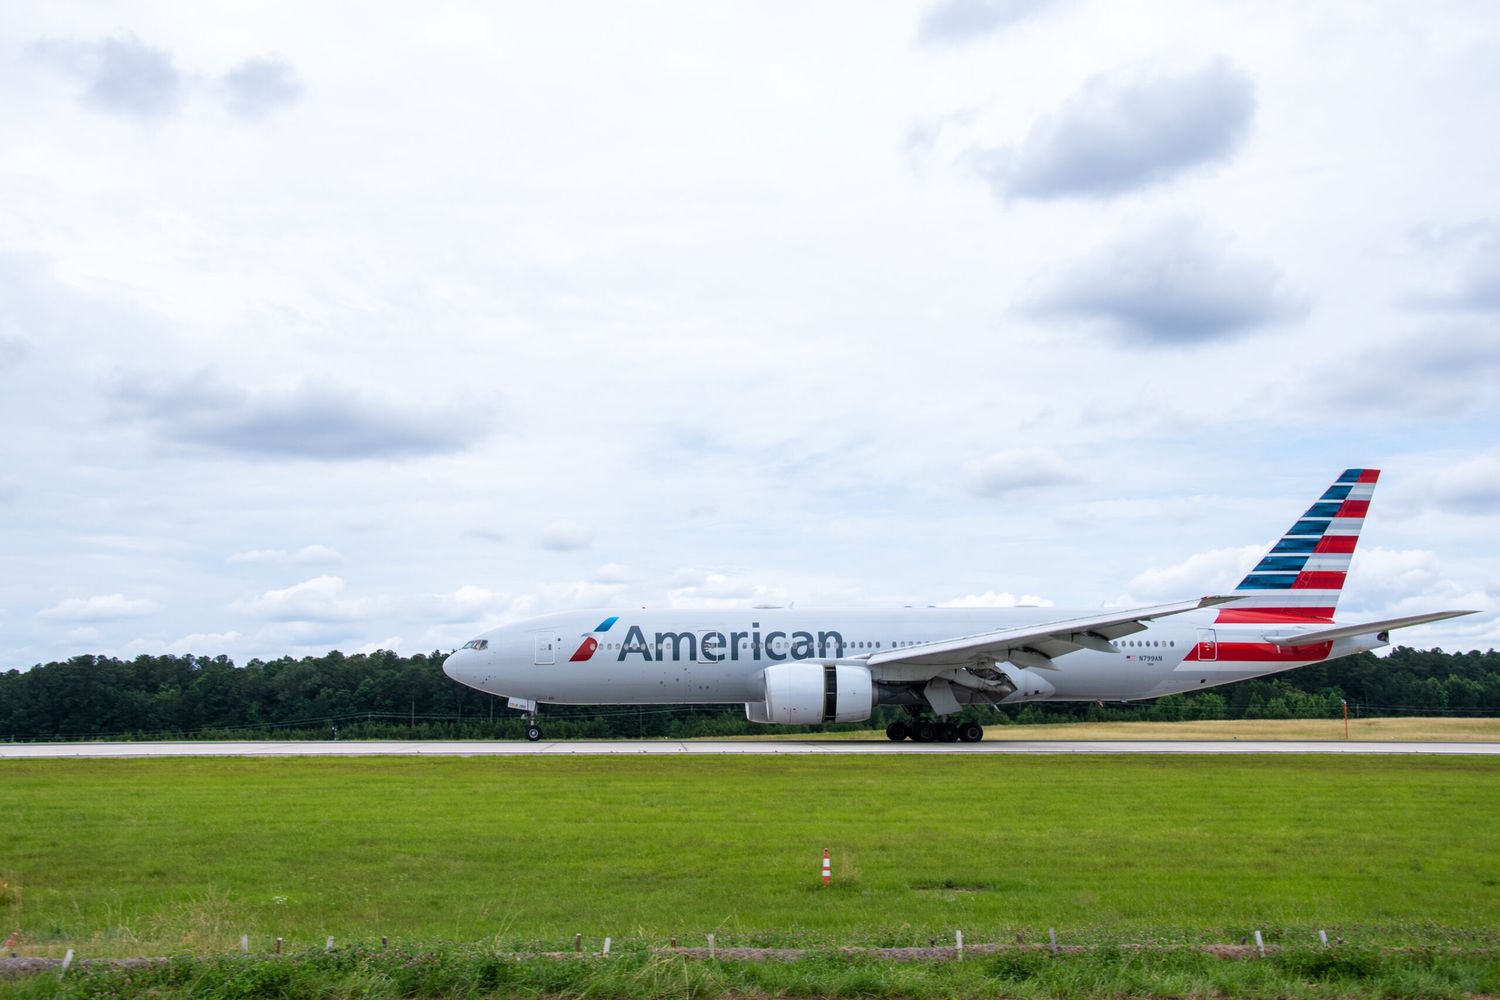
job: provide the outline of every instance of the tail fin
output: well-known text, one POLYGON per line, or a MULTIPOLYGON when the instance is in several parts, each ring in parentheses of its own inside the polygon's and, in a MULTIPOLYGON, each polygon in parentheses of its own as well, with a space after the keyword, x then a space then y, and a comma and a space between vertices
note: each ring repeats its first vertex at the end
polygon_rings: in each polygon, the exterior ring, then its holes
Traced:
POLYGON ((1327 622, 1332 620, 1380 470, 1352 469, 1346 471, 1270 550, 1231 594, 1238 599, 1220 609, 1218 622, 1327 622))

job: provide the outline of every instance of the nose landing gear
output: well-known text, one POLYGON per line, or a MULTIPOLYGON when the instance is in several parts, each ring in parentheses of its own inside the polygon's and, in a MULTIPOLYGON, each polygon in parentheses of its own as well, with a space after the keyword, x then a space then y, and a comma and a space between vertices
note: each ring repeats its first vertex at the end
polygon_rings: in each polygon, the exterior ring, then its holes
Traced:
POLYGON ((543 736, 539 723, 539 710, 538 703, 534 700, 511 697, 508 701, 508 708, 519 709, 521 713, 521 717, 527 724, 525 731, 526 739, 531 742, 538 742, 543 736))

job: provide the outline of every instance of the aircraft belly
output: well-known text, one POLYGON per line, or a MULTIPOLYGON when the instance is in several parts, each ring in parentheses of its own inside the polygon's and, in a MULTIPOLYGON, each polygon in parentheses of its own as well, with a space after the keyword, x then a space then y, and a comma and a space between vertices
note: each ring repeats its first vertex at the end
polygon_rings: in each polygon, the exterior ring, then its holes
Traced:
POLYGON ((1056 690, 1053 700, 1101 700, 1110 701, 1131 700, 1149 697, 1169 668, 1160 664, 1132 662, 1117 654, 1076 653, 1061 661, 1057 670, 1048 674, 1056 690))
POLYGON ((542 702, 574 704, 651 704, 732 703, 759 700, 762 696, 755 681, 762 668, 756 663, 708 664, 663 661, 647 663, 632 663, 627 666, 611 663, 605 669, 585 664, 535 668, 531 676, 531 693, 522 695, 542 702))

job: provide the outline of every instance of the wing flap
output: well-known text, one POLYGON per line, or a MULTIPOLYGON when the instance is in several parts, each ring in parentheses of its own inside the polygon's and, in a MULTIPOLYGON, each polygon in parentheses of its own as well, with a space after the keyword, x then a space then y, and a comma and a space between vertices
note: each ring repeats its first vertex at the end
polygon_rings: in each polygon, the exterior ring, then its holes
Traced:
POLYGON ((1199 599, 1141 608, 1112 611, 1085 617, 1065 619, 964 636, 874 653, 865 661, 879 680, 918 680, 951 668, 986 661, 1006 660, 1039 669, 1057 669, 1052 659, 1085 647, 1113 652, 1110 640, 1141 631, 1150 620, 1227 603, 1232 598, 1208 597, 1199 599))

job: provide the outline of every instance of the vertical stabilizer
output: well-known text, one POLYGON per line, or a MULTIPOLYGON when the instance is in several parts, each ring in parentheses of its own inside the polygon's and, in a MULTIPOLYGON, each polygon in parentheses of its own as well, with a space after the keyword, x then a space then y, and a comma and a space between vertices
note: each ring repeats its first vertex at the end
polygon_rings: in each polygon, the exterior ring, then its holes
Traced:
POLYGON ((1372 469, 1348 469, 1284 535, 1231 594, 1238 599, 1220 609, 1218 622, 1329 622, 1333 616, 1380 471, 1372 469))

